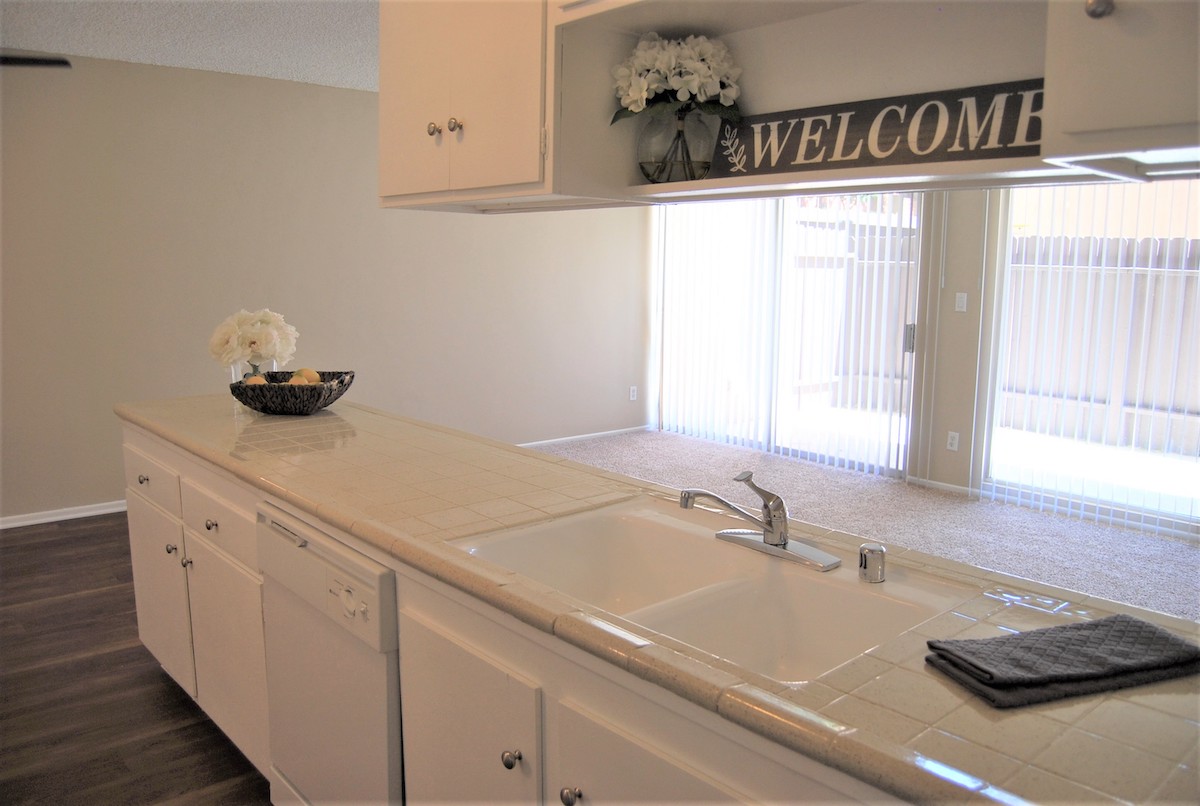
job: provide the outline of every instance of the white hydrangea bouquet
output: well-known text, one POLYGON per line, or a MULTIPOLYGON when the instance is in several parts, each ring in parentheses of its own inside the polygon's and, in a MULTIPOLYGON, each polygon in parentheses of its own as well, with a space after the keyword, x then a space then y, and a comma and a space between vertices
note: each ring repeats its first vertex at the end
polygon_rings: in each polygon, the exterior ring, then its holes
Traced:
POLYGON ((716 115, 736 123, 741 117, 736 101, 740 94, 739 79, 742 68, 735 66, 726 46, 718 40, 711 40, 704 36, 690 36, 685 39, 666 40, 655 33, 648 33, 641 38, 632 54, 612 71, 615 82, 614 87, 621 106, 613 116, 612 123, 648 110, 651 115, 674 115, 680 119, 693 110, 716 115))
POLYGON ((242 363, 249 364, 251 376, 261 374, 268 362, 273 361, 279 366, 287 364, 294 355, 298 333, 294 327, 286 323, 283 316, 268 309, 263 309, 252 313, 244 309, 228 317, 217 326, 209 342, 209 348, 213 357, 225 366, 231 367, 242 363))

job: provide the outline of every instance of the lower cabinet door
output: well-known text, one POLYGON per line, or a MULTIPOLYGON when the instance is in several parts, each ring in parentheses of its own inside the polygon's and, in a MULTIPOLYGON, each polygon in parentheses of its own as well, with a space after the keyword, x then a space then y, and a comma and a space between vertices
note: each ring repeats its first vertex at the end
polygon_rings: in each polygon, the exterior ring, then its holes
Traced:
POLYGON ((548 714, 547 785, 546 802, 585 806, 658 802, 667 803, 726 802, 740 800, 738 796, 666 754, 667 748, 653 748, 581 706, 568 700, 551 703, 548 714))
POLYGON ((535 803, 540 801, 541 761, 541 687, 468 648, 438 628, 402 611, 399 626, 401 639, 400 668, 405 794, 409 804, 437 801, 503 803, 535 803))
POLYGON ((173 679, 193 697, 197 696, 196 678, 193 662, 193 649, 187 571, 183 563, 186 556, 182 523, 131 491, 126 499, 139 638, 173 679))
POLYGON ((264 636, 262 616, 261 581, 219 553, 205 540, 190 531, 187 536, 192 624, 198 702, 209 716, 260 770, 266 771, 270 766, 264 636))

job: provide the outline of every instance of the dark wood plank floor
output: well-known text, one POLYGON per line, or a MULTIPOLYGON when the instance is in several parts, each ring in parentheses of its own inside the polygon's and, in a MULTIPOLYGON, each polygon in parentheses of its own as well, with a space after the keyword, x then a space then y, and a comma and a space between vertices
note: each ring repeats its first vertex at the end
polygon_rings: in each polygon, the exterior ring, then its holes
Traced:
POLYGON ((117 514, 0 531, 0 803, 122 803, 126 804, 177 803, 269 804, 269 784, 176 684, 138 641, 126 518, 117 514))

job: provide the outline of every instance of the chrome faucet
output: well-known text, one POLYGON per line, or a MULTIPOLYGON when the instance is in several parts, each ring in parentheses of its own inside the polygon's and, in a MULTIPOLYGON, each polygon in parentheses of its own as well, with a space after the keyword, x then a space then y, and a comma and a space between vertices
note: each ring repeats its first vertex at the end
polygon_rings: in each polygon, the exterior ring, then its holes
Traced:
POLYGON ((685 509, 691 509, 698 498, 710 499, 756 526, 758 530, 734 529, 720 530, 716 535, 719 539, 743 545, 768 554, 797 562, 824 571, 832 570, 841 564, 841 559, 799 539, 789 541, 787 507, 781 497, 758 486, 753 480, 751 471, 745 471, 735 476, 734 480, 744 483, 762 500, 761 518, 750 511, 709 491, 697 489, 684 489, 680 495, 680 506, 685 509))

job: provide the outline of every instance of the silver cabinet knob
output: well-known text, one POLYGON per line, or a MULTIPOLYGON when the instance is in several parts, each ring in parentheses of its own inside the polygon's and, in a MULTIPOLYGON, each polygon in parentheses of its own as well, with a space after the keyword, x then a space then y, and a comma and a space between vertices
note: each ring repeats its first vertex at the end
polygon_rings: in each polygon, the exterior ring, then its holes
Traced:
POLYGON ((448 131, 453 132, 463 130, 465 126, 464 122, 452 116, 448 121, 447 125, 448 131))
POLYGON ((565 806, 575 806, 578 800, 582 799, 583 795, 579 788, 564 787, 560 792, 560 801, 565 806))
POLYGON ((435 136, 442 131, 441 127, 434 122, 428 123, 426 131, 429 136, 435 136))
POLYGON ((181 558, 180 562, 182 567, 186 568, 192 565, 193 562, 191 558, 181 558))
POLYGON ((149 477, 143 474, 140 474, 137 479, 139 485, 146 485, 149 481, 149 477))
POLYGON ((502 751, 501 757, 501 761, 505 769, 512 770, 516 766, 518 762, 522 760, 523 756, 520 750, 510 751, 502 751))
POLYGON ((1085 5, 1085 11, 1088 16, 1095 19, 1103 18, 1111 14, 1115 11, 1116 4, 1115 0, 1086 0, 1085 5))
POLYGON ((210 519, 206 519, 205 524, 205 529, 208 531, 215 531, 218 527, 218 523, 214 520, 210 519))
POLYGON ((177 552, 177 546, 173 544, 166 544, 165 548, 166 554, 171 554, 177 552))

